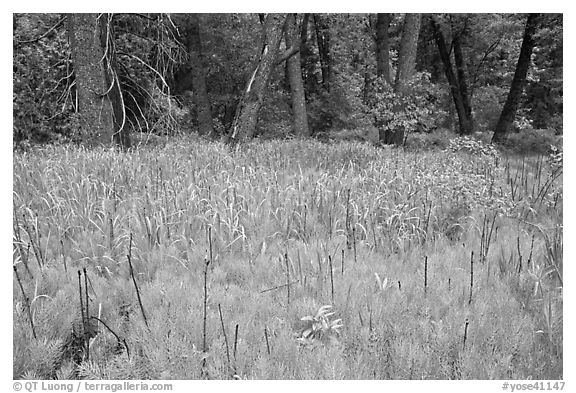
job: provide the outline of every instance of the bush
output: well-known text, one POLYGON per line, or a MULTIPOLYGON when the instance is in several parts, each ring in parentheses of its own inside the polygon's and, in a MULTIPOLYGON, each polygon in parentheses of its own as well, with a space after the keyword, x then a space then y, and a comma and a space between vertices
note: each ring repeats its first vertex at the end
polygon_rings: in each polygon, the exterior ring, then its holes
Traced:
POLYGON ((408 93, 402 95, 395 92, 392 87, 381 78, 376 80, 373 101, 367 105, 368 115, 375 120, 376 126, 380 129, 393 131, 402 130, 406 133, 421 131, 428 132, 438 127, 439 114, 443 113, 439 106, 442 91, 430 82, 430 75, 426 73, 418 73, 409 81, 406 89, 408 93))
POLYGON ((506 98, 507 91, 504 87, 492 85, 487 86, 481 86, 476 89, 474 95, 474 119, 477 130, 487 130, 494 129, 502 110, 502 104, 506 98))
POLYGON ((459 152, 463 151, 473 155, 476 157, 487 158, 498 160, 499 158, 499 154, 494 145, 486 144, 479 140, 473 139, 466 136, 451 139, 449 143, 448 150, 455 152, 459 152))
POLYGON ((330 92, 321 92, 314 96, 310 99, 307 107, 309 119, 309 124, 313 132, 333 130, 339 130, 347 128, 354 128, 358 125, 354 118, 354 108, 350 103, 343 90, 335 86, 330 92))
POLYGON ((447 148, 450 142, 450 139, 454 137, 454 133, 449 130, 444 128, 441 128, 428 133, 415 133, 410 136, 407 142, 407 147, 410 149, 414 149, 418 150, 425 149, 438 149, 443 150, 447 148))
POLYGON ((510 133, 502 144, 502 147, 512 153, 521 154, 539 154, 546 155, 551 152, 550 146, 562 146, 562 136, 556 136, 554 130, 543 130, 527 129, 517 133, 510 133))

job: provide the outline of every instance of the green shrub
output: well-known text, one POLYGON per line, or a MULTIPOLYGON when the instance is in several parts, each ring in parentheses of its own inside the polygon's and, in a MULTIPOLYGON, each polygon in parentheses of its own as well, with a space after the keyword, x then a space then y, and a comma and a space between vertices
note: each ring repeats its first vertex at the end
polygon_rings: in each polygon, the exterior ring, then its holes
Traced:
POLYGON ((486 144, 479 140, 478 140, 465 136, 452 139, 449 143, 448 150, 455 152, 460 152, 464 151, 477 157, 488 158, 493 158, 496 162, 499 158, 499 154, 495 146, 490 144, 486 144))
POLYGON ((494 128, 502 110, 502 104, 506 98, 507 90, 505 87, 494 85, 490 85, 488 86, 481 86, 475 89, 474 94, 474 119, 477 129, 482 130, 489 130, 494 128))
POLYGON ((437 128, 442 112, 439 105, 441 89, 431 83, 429 73, 418 73, 407 83, 406 94, 399 94, 387 83, 381 77, 375 81, 373 102, 367 105, 368 115, 375 120, 375 124, 378 128, 392 130, 402 129, 407 133, 418 131, 429 131, 437 128))
POLYGON ((518 133, 512 133, 508 134, 506 140, 501 144, 505 149, 513 153, 520 154, 527 154, 548 155, 551 151, 551 146, 562 146, 562 137, 555 135, 554 130, 545 130, 525 129, 518 133))

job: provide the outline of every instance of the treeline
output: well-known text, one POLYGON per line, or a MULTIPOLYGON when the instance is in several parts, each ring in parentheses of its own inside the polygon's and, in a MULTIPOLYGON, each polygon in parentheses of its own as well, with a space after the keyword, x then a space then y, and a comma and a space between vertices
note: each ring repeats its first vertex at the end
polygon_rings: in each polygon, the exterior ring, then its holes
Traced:
POLYGON ((170 134, 196 132, 208 138, 220 138, 227 141, 244 141, 259 135, 273 137, 291 134, 306 137, 344 129, 378 128, 381 143, 392 143, 412 132, 426 132, 443 127, 464 135, 477 131, 494 131, 493 141, 503 141, 507 133, 532 128, 562 130, 562 14, 125 14, 103 14, 13 14, 13 142, 74 141, 86 144, 116 144, 129 148, 133 132, 170 134))

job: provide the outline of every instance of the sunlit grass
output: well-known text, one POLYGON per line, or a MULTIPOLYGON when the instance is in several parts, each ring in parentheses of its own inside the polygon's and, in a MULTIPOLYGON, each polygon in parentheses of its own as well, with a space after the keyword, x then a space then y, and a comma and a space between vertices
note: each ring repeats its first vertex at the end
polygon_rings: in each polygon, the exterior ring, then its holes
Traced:
POLYGON ((562 378, 562 175, 544 159, 503 158, 481 149, 467 154, 468 141, 445 151, 413 152, 348 142, 329 144, 301 140, 256 142, 234 148, 198 140, 175 140, 164 145, 125 152, 54 146, 14 155, 14 261, 28 299, 38 340, 33 339, 22 292, 14 284, 14 378, 259 378, 391 378, 398 379, 441 378, 549 379, 562 378), (76 366, 66 347, 73 324, 81 320, 77 270, 86 267, 89 280, 90 315, 97 316, 126 343, 129 354, 109 330, 102 328, 91 342, 89 358, 76 366), (130 252, 148 324, 144 322, 127 260, 130 252), (318 310, 327 305, 334 306, 327 322, 339 320, 340 328, 323 327, 318 310), (204 261, 208 260, 206 332, 203 327, 204 261), (315 335, 302 344, 308 316, 317 322, 315 335), (205 333, 208 351, 202 352, 205 333))

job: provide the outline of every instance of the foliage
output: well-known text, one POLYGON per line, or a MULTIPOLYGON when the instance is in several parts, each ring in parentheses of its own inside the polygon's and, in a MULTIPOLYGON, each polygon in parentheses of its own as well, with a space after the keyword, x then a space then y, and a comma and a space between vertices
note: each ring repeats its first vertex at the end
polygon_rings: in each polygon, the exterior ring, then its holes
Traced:
POLYGON ((473 101, 474 111, 474 119, 477 130, 494 130, 502 109, 502 103, 506 100, 506 96, 508 92, 506 88, 500 85, 489 85, 485 86, 480 86, 476 88, 473 101))
MULTIPOLYGON (((381 81, 375 81, 375 16, 368 14, 322 14, 329 28, 332 77, 329 91, 320 88, 321 73, 313 19, 311 14, 307 38, 307 58, 303 60, 309 122, 313 131, 324 133, 374 124, 382 128, 404 127, 409 131, 430 131, 441 125, 449 124, 453 115, 453 105, 445 85, 442 68, 429 26, 422 26, 418 52, 418 74, 412 82, 409 95, 399 97, 381 81)), ((179 31, 177 14, 114 14, 113 22, 119 74, 129 127, 134 131, 160 134, 187 133, 197 128, 196 112, 187 57, 179 31)), ((14 14, 13 135, 16 143, 26 140, 35 142, 82 140, 82 135, 76 135, 74 75, 67 42, 66 23, 61 23, 43 37, 63 16, 54 14, 14 14)), ((498 119, 517 60, 525 16, 516 14, 438 14, 438 18, 447 26, 447 39, 462 36, 474 116, 479 130, 490 130, 498 119)), ((204 67, 216 129, 221 133, 228 129, 258 53, 262 30, 257 14, 202 14, 200 20, 204 67)), ((562 16, 549 13, 538 30, 532 65, 516 125, 516 130, 527 130, 531 127, 562 133, 562 16)), ((291 111, 284 66, 277 66, 272 75, 272 85, 259 120, 259 134, 284 136, 289 130, 291 111)), ((391 69, 394 75, 403 18, 393 17, 389 32, 391 69)))
POLYGON ((546 14, 542 16, 541 27, 536 35, 536 45, 534 49, 534 56, 530 74, 526 88, 524 103, 535 128, 543 129, 547 128, 555 131, 556 134, 561 134, 563 130, 562 118, 563 84, 563 67, 562 63, 563 43, 562 35, 563 27, 563 16, 559 14, 546 14))
POLYGON ((532 129, 532 122, 529 118, 526 113, 526 111, 518 111, 512 125, 512 131, 520 132, 521 131, 528 130, 532 129))
MULTIPOLYGON (((39 142, 66 140, 82 141, 82 135, 78 135, 75 116, 76 94, 65 20, 65 16, 54 14, 14 14, 13 102, 14 142, 19 143, 24 140, 39 142)), ((158 38, 166 35, 166 22, 161 15, 143 21, 133 16, 118 14, 114 18, 116 52, 120 66, 118 71, 122 89, 128 124, 133 130, 149 132, 174 128, 171 111, 166 112, 165 103, 169 100, 163 75, 167 75, 173 65, 182 55, 175 40, 158 38), (155 37, 157 42, 151 43, 151 37, 155 37)))
POLYGON ((450 140, 447 150, 454 154, 455 165, 446 171, 452 173, 447 177, 441 176, 440 181, 449 196, 450 195, 467 208, 476 208, 480 206, 499 214, 510 215, 516 206, 509 194, 496 189, 495 178, 503 176, 503 170, 500 166, 501 155, 494 145, 485 143, 480 140, 465 136, 455 138, 450 140), (465 164, 472 157, 482 164, 483 169, 479 169, 476 165, 465 164), (455 171, 458 161, 461 171, 455 171))
MULTIPOLYGON (((124 151, 57 143, 41 146, 27 143, 76 139, 74 85, 65 28, 58 15, 14 14, 13 139, 28 148, 15 150, 13 164, 13 264, 15 268, 13 303, 13 378, 188 379, 216 378, 265 379, 415 379, 562 379, 563 372, 563 153, 561 131, 562 109, 562 19, 552 13, 540 29, 532 69, 517 121, 518 130, 499 151, 485 141, 505 99, 518 55, 524 14, 441 14, 450 39, 462 33, 475 117, 482 132, 480 138, 453 138, 453 132, 435 127, 453 120, 452 106, 427 26, 423 26, 417 74, 402 97, 375 77, 373 14, 323 14, 329 26, 332 78, 329 89, 321 89, 315 30, 311 22, 307 36, 310 53, 305 69, 308 111, 312 128, 336 136, 326 141, 285 138, 292 124, 285 70, 280 64, 274 70, 258 125, 261 138, 236 146, 207 141, 195 135, 171 136, 196 127, 185 53, 174 16, 163 14, 114 14, 115 41, 129 124, 135 132, 135 148, 124 151), (78 338, 79 316, 77 271, 88 271, 90 313, 109 325, 92 338, 89 361, 78 338), (413 133, 406 149, 376 148, 377 132, 374 121, 381 127, 430 132, 413 133), (204 272, 207 280, 206 320, 203 306, 204 272), (140 287, 142 308, 138 304, 133 281, 140 287), (214 257, 205 271, 206 254, 214 257), (519 157, 511 153, 544 153, 519 157), (126 262, 130 254, 134 277, 126 262), (39 339, 32 337, 31 322, 39 339)), ((205 14, 200 17, 207 82, 217 129, 222 133, 229 127, 258 53, 263 30, 257 14, 205 14)), ((390 28, 391 70, 396 66, 402 18, 394 17, 390 28)))
MULTIPOLYGON (((253 62, 258 54, 262 31, 257 14, 200 14, 201 36, 205 61, 206 81, 214 117, 222 124, 223 128, 227 130, 231 125, 237 104, 253 69, 253 62)), ((176 79, 174 88, 180 97, 183 91, 190 90, 192 86, 182 83, 182 79, 176 79)), ((186 76, 186 67, 180 66, 180 71, 186 76)), ((284 67, 278 67, 278 73, 284 67)))
POLYGON ((497 165, 500 156, 497 150, 494 145, 484 143, 481 141, 464 136, 452 139, 449 144, 448 149, 453 152, 464 151, 472 155, 479 157, 488 159, 493 161, 497 165))
POLYGON ((61 27, 52 31, 43 39, 35 39, 50 30, 63 16, 56 14, 14 14, 13 19, 14 26, 13 45, 13 137, 15 144, 28 139, 33 142, 45 142, 70 137, 73 129, 71 125, 70 118, 73 112, 73 102, 70 89, 71 82, 70 77, 71 70, 68 60, 68 46, 65 31, 61 27))
POLYGON ((299 334, 297 340, 300 344, 305 345, 313 344, 316 339, 324 342, 334 341, 340 333, 340 329, 343 325, 341 319, 335 319, 331 320, 330 317, 334 315, 332 311, 333 307, 329 305, 326 305, 319 308, 315 315, 306 316, 301 318, 301 321, 305 322, 305 326, 299 334))
POLYGON ((393 130, 400 129, 404 129, 407 133, 418 131, 428 131, 436 128, 443 112, 438 105, 441 94, 441 90, 435 85, 430 82, 430 75, 426 73, 417 73, 407 84, 406 90, 408 94, 397 94, 393 89, 384 79, 377 79, 375 83, 375 93, 373 105, 369 106, 368 112, 371 117, 375 119, 377 127, 393 130))
POLYGON ((468 68, 471 80, 472 96, 477 86, 509 86, 514 73, 520 50, 522 35, 526 17, 522 14, 450 14, 448 18, 455 23, 455 30, 466 35, 464 51, 468 61, 468 68))
POLYGON ((337 88, 327 92, 322 92, 310 98, 308 108, 310 127, 316 132, 336 131, 345 128, 353 128, 357 125, 352 116, 354 112, 342 89, 337 88))
POLYGON ((507 140, 502 145, 507 150, 518 154, 529 155, 548 155, 551 151, 551 146, 562 146, 562 136, 556 136, 554 130, 538 129, 527 129, 516 133, 511 133, 507 136, 507 140))
POLYGON ((563 167, 563 149, 554 145, 550 145, 550 153, 547 161, 551 168, 553 173, 558 171, 562 171, 563 167))

